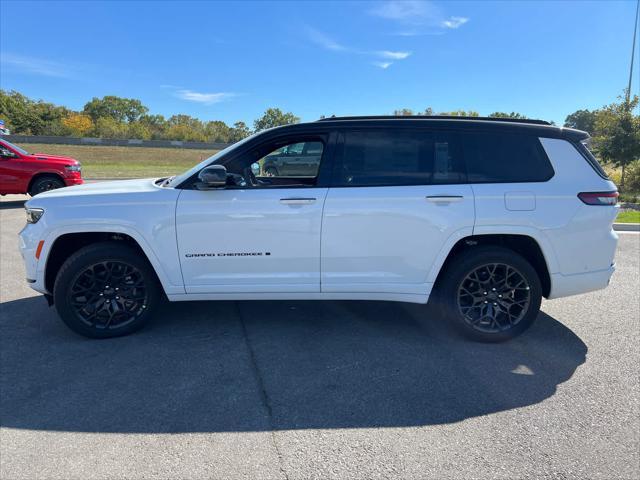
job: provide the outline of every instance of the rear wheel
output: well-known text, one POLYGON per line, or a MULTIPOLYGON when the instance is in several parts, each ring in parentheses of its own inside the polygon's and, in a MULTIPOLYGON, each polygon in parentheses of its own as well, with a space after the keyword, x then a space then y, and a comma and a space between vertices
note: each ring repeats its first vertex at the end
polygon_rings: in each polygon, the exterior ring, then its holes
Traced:
POLYGON ((31 186, 29 193, 32 196, 48 191, 64 187, 65 185, 63 181, 59 178, 55 176, 50 175, 46 176, 43 176, 36 179, 31 186))
POLYGON ((467 336, 475 340, 487 342, 498 342, 510 339, 522 333, 532 324, 539 312, 542 295, 541 283, 535 270, 523 257, 511 250, 500 247, 476 247, 464 252, 452 262, 444 273, 443 281, 437 294, 444 313, 457 329, 467 336))
POLYGON ((107 338, 129 334, 141 328, 150 318, 161 299, 160 290, 155 273, 145 258, 132 248, 119 242, 107 242, 90 245, 83 248, 67 259, 59 271, 54 286, 54 299, 57 310, 64 323, 76 333, 92 338, 107 338))

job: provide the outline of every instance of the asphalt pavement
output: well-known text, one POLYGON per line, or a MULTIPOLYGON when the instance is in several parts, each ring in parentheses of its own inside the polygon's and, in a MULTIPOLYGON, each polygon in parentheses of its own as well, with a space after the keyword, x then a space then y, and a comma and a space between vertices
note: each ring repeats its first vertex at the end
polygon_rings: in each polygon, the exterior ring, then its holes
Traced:
POLYGON ((640 478, 640 234, 621 232, 616 273, 608 290, 543 303, 543 312, 529 331, 514 341, 496 345, 477 344, 459 338, 427 307, 400 303, 328 301, 198 302, 169 304, 147 329, 129 337, 98 341, 81 338, 67 329, 41 296, 27 287, 15 236, 25 223, 21 199, 3 198, 0 209, 0 479, 222 478, 302 479, 307 478, 507 478, 640 478))

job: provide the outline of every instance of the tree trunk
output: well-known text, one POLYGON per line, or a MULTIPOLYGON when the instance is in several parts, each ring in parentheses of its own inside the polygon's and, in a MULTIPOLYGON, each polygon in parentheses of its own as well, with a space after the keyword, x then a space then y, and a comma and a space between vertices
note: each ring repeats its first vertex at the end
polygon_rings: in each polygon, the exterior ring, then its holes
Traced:
POLYGON ((625 172, 626 162, 622 163, 622 170, 621 175, 620 190, 623 191, 624 191, 625 179, 625 172))

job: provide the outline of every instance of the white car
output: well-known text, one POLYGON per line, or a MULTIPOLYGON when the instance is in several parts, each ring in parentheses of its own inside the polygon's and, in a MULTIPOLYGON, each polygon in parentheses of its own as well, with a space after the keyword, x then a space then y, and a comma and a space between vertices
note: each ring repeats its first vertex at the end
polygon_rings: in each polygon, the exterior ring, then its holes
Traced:
POLYGON ((69 327, 84 336, 103 338, 132 333, 151 319, 162 301, 283 299, 328 300, 382 300, 420 303, 437 302, 437 310, 469 336, 480 341, 502 341, 523 332, 537 317, 542 297, 557 298, 607 287, 613 271, 617 237, 611 226, 617 214, 617 190, 583 143, 589 134, 530 120, 501 120, 434 117, 346 117, 276 128, 254 135, 222 151, 183 174, 171 178, 118 181, 75 186, 37 195, 26 203, 27 225, 19 235, 29 285, 46 296, 69 327), (322 152, 311 176, 259 176, 266 156, 284 147, 307 142, 321 143, 322 152))

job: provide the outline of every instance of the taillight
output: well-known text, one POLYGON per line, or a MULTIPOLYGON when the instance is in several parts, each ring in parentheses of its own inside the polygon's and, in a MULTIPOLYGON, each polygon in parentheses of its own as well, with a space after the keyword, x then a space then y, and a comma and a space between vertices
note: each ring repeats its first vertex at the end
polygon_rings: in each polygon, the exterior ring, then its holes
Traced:
POLYGON ((619 194, 616 190, 612 192, 583 192, 578 194, 578 198, 584 203, 588 205, 612 206, 616 205, 619 194))

